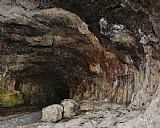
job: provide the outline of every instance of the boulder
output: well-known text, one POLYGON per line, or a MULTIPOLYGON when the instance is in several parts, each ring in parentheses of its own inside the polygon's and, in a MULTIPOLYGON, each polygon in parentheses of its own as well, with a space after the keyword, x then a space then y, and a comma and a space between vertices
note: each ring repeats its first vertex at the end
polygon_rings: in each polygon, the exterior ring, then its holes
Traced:
POLYGON ((42 121, 47 122, 56 122, 62 119, 63 107, 61 105, 55 104, 53 105, 52 105, 42 109, 42 121))
POLYGON ((62 101, 61 104, 64 108, 64 118, 70 118, 74 116, 78 113, 79 109, 79 104, 75 101, 72 99, 66 99, 62 101))

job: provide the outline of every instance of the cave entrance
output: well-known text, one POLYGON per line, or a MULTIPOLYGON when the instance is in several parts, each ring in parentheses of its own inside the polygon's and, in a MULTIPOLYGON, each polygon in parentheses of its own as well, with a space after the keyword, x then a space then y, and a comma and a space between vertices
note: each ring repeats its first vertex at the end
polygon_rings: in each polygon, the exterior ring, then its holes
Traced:
POLYGON ((23 95, 24 105, 40 106, 44 106, 56 103, 60 103, 63 99, 65 99, 69 98, 69 88, 67 84, 67 80, 64 78, 62 73, 56 73, 52 71, 46 71, 46 72, 38 74, 33 74, 28 76, 22 77, 18 77, 15 84, 15 90, 20 92, 23 95))

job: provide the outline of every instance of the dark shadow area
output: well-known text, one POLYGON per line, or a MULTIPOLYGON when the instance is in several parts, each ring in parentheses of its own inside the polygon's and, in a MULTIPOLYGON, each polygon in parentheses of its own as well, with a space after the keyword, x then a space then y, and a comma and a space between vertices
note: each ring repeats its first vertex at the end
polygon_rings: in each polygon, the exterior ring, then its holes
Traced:
POLYGON ((50 105, 55 103, 59 103, 64 99, 70 98, 69 97, 69 88, 67 84, 67 80, 64 78, 62 73, 61 72, 49 71, 46 70, 44 73, 38 74, 34 74, 28 76, 25 74, 27 76, 20 77, 18 77, 16 82, 15 85, 15 90, 20 92, 23 95, 24 105, 29 106, 27 105, 40 106, 45 106, 50 105))

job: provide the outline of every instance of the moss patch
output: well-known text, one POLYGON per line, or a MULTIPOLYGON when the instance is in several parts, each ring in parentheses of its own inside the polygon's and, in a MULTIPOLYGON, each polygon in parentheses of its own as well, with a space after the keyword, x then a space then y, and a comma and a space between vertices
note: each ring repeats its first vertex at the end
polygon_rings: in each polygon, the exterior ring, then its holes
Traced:
POLYGON ((18 93, 20 92, 14 91, 15 92, 7 91, 4 91, 0 92, 0 106, 3 107, 13 107, 20 104, 23 104, 24 100, 23 102, 23 98, 22 94, 18 93))

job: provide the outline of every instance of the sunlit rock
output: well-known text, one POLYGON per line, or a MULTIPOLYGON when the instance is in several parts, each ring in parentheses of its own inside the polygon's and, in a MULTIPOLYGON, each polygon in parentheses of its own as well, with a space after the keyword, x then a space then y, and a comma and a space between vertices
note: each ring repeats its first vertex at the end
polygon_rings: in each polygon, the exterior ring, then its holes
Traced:
POLYGON ((62 101, 61 104, 62 105, 64 110, 63 113, 64 118, 70 118, 78 114, 79 112, 79 104, 75 101, 72 99, 66 99, 62 101))
POLYGON ((42 109, 42 121, 47 122, 56 122, 62 119, 63 111, 63 107, 61 105, 55 104, 53 105, 52 105, 42 109))

